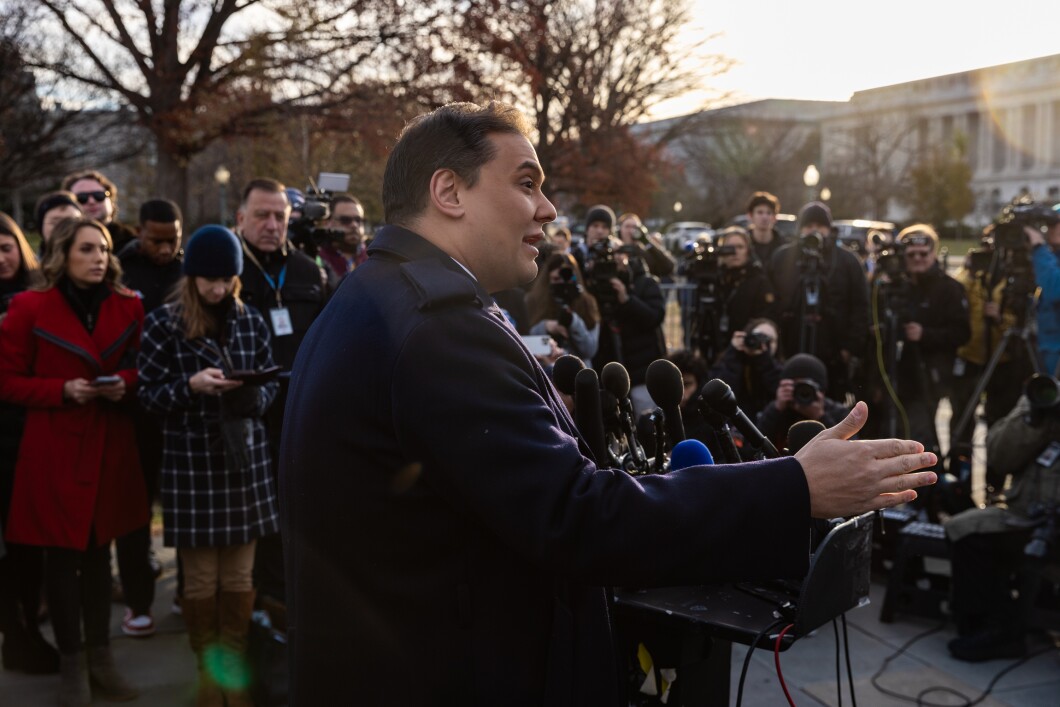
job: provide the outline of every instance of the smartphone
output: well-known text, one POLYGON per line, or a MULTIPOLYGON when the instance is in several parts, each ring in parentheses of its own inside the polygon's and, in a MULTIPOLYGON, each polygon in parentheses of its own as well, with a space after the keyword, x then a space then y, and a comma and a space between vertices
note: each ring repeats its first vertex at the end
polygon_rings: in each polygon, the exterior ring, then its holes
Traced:
POLYGON ((114 375, 103 375, 105 376, 100 376, 90 381, 90 385, 95 386, 107 386, 115 384, 122 380, 120 376, 114 375))
POLYGON ((550 343, 551 335, 531 335, 521 337, 523 341, 533 356, 548 356, 552 351, 550 343))
POLYGON ((268 368, 256 371, 252 370, 237 370, 229 372, 225 377, 230 380, 238 380, 253 385, 260 385, 271 381, 278 377, 282 369, 281 366, 275 365, 268 368))

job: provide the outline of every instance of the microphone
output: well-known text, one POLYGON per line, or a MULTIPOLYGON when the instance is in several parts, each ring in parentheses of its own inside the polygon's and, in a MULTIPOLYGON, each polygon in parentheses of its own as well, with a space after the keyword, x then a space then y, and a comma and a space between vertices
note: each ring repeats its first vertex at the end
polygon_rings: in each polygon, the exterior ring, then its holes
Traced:
POLYGON ((579 371, 585 369, 585 365, 581 358, 568 354, 557 359, 553 366, 552 373, 552 377, 553 383, 557 390, 569 396, 573 396, 575 392, 575 379, 579 371))
POLYGON ((713 379, 704 386, 702 394, 706 402, 715 410, 728 418, 736 427, 751 446, 763 451, 767 458, 776 458, 781 456, 775 447, 747 417, 738 406, 734 395, 729 385, 720 379, 713 379))
POLYGON ((605 464, 609 458, 605 437, 601 406, 600 391, 597 374, 593 369, 584 368, 576 374, 574 382, 575 420, 577 427, 589 448, 599 464, 605 464))
POLYGON ((634 425, 633 410, 629 395, 631 384, 628 372, 622 364, 617 362, 610 362, 602 368, 600 375, 600 382, 604 389, 616 398, 619 411, 618 423, 625 437, 628 450, 632 459, 633 465, 638 471, 646 471, 646 456, 637 436, 634 425))
POLYGON ((815 420, 802 420, 792 425, 789 429, 787 436, 787 446, 786 453, 793 456, 820 432, 826 429, 824 424, 815 420))
POLYGON ((656 407, 650 414, 648 418, 653 429, 654 455, 653 459, 652 472, 658 474, 664 473, 664 466, 667 461, 665 453, 666 441, 665 416, 661 408, 656 407))
MULTIPOLYGON (((682 374, 676 365, 665 359, 658 359, 648 366, 645 379, 646 386, 652 399, 664 412, 670 448, 686 438, 680 407, 684 391, 684 383, 682 374)), ((656 449, 657 454, 662 450, 656 449)))
POLYGON ((713 465, 714 461, 708 447, 697 439, 686 439, 675 445, 670 456, 670 471, 676 471, 694 466, 713 465))

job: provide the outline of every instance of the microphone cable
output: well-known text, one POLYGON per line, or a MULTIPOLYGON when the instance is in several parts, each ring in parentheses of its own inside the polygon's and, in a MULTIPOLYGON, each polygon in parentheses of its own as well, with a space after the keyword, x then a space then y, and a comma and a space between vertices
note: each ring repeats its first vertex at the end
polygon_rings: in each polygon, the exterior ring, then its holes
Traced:
POLYGON ((789 630, 794 627, 794 624, 788 624, 778 635, 775 642, 774 651, 774 659, 777 675, 785 696, 790 707, 796 707, 794 703, 782 674, 780 659, 780 648, 782 640, 789 630))
POLYGON ((908 439, 910 435, 910 427, 907 413, 898 396, 888 375, 884 361, 883 346, 883 341, 880 328, 879 311, 879 280, 875 280, 873 284, 872 299, 872 309, 873 327, 876 343, 876 356, 878 368, 887 391, 901 418, 904 438, 908 439))
POLYGON ((742 707, 743 690, 748 669, 751 657, 759 641, 772 630, 784 624, 788 619, 784 618, 780 618, 760 631, 754 638, 749 647, 743 663, 738 684, 738 689, 735 707, 742 707))

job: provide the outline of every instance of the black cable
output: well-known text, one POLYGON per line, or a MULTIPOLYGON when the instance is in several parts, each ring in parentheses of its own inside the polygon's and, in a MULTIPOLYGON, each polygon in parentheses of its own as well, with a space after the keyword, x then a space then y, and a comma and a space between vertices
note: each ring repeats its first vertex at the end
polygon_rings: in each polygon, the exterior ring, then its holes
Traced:
POLYGON ((842 707, 842 686, 840 662, 840 639, 839 635, 838 624, 834 617, 832 623, 835 641, 836 685, 837 683, 837 707, 842 707))
POLYGON ((840 614, 843 629, 844 648, 849 688, 851 699, 852 707, 857 707, 856 696, 855 692, 851 665, 849 643, 849 638, 845 613, 840 614))
POLYGON ((772 623, 757 634, 749 647, 743 663, 739 680, 737 698, 735 707, 741 707, 744 684, 750 661, 751 656, 761 638, 774 629, 785 623, 787 619, 781 618, 772 623))
POLYGON ((903 701, 913 703, 921 707, 973 707, 984 701, 992 692, 994 688, 1003 676, 1037 656, 1057 650, 1055 646, 1051 646, 1032 652, 998 672, 980 695, 973 700, 958 691, 948 687, 940 686, 927 688, 923 690, 914 697, 892 691, 879 685, 877 681, 886 669, 890 662, 900 656, 913 644, 945 627, 946 622, 943 623, 911 638, 894 653, 886 658, 880 668, 872 677, 870 682, 879 692, 903 701), (965 701, 961 704, 944 704, 926 701, 923 696, 934 692, 941 692, 951 694, 965 701))

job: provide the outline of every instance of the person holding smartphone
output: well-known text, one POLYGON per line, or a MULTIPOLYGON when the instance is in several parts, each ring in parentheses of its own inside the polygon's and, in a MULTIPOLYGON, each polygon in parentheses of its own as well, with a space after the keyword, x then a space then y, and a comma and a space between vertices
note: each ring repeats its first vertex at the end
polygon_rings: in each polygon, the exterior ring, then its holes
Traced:
POLYGON ((179 548, 185 577, 182 611, 199 668, 197 705, 221 705, 250 705, 243 655, 255 596, 252 581, 256 540, 278 530, 277 496, 270 472, 270 454, 263 416, 275 398, 280 384, 263 373, 273 368, 268 327, 260 312, 240 299, 243 253, 239 239, 224 226, 210 225, 197 229, 185 247, 182 276, 171 301, 148 314, 139 359, 140 380, 139 399, 144 408, 163 417, 163 449, 161 483, 165 545, 179 548))
POLYGON ((140 299, 120 284, 121 268, 111 249, 111 237, 103 224, 90 218, 65 219, 54 230, 42 269, 44 284, 14 297, 0 327, 0 399, 28 409, 15 472, 6 540, 45 548, 45 592, 60 654, 60 705, 90 703, 90 680, 99 695, 111 700, 132 700, 138 694, 116 670, 108 643, 111 602, 109 542, 149 523, 146 491, 139 461, 130 402, 138 379, 134 360, 144 319, 140 299), (82 657, 87 651, 88 664, 86 672, 82 657))

